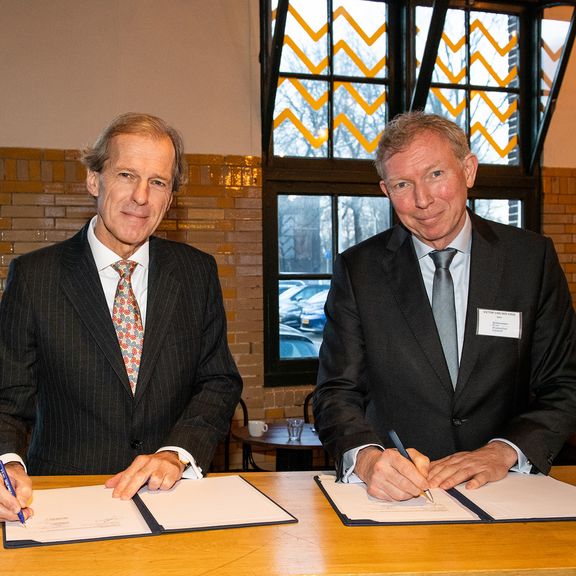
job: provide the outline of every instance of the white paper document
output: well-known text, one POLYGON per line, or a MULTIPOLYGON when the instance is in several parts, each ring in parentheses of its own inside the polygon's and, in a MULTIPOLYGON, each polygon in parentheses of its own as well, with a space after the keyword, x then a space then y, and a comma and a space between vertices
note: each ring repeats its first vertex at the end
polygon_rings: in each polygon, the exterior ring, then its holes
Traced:
POLYGON ((4 528, 4 547, 23 547, 47 544, 151 535, 172 531, 184 531, 296 522, 294 517, 238 475, 205 478, 198 480, 181 480, 170 491, 150 491, 144 486, 132 500, 124 501, 112 497, 112 490, 101 486, 91 486, 34 491, 31 506, 34 510, 34 516, 26 521, 26 528, 18 522, 6 522, 4 528))
POLYGON ((368 496, 365 483, 337 483, 334 475, 321 475, 316 478, 318 484, 344 523, 348 525, 441 523, 462 522, 477 522, 576 519, 576 487, 543 475, 531 475, 510 473, 503 480, 488 484, 476 490, 467 490, 463 484, 448 492, 440 489, 432 489, 433 503, 422 496, 402 502, 387 502, 368 496))
POLYGON ((112 489, 108 489, 101 485, 34 491, 31 506, 34 510, 34 516, 28 519, 25 527, 19 522, 6 522, 6 541, 30 540, 40 542, 56 542, 70 540, 85 540, 106 537, 111 538, 136 534, 150 534, 151 530, 132 500, 123 500, 112 498, 112 489))
POLYGON ((208 477, 198 481, 182 481, 173 489, 165 492, 153 491, 143 488, 139 493, 144 504, 164 530, 184 530, 193 526, 194 528, 276 523, 284 521, 293 521, 293 517, 265 495, 239 476, 208 477))

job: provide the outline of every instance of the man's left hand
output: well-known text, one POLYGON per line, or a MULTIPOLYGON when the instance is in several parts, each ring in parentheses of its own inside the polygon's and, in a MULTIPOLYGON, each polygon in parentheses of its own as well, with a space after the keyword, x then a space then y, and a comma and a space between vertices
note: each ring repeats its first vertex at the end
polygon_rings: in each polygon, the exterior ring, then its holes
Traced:
POLYGON ((429 471, 428 480, 431 488, 439 487, 443 489, 448 489, 466 481, 466 489, 475 489, 487 483, 499 480, 505 477, 509 470, 517 462, 517 452, 505 442, 494 441, 473 452, 459 452, 431 463, 429 471))
POLYGON ((180 479, 184 470, 184 465, 179 459, 175 452, 167 451, 162 451, 154 454, 137 456, 129 467, 106 481, 105 486, 114 489, 112 496, 124 500, 130 500, 142 486, 147 483, 149 490, 169 490, 180 479))

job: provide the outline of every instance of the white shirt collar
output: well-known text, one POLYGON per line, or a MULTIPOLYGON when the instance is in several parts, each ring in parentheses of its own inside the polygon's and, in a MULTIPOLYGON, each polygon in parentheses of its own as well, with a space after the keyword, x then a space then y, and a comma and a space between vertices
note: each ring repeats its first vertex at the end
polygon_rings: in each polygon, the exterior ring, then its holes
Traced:
MULTIPOLYGON (((450 243, 448 247, 454 248, 463 253, 469 254, 471 250, 472 234, 472 227, 470 217, 466 210, 466 219, 463 227, 455 239, 450 243)), ((435 249, 434 248, 423 242, 413 235, 412 238, 418 260, 422 259, 435 249)))
MULTIPOLYGON (((88 227, 88 240, 98 271, 101 271, 123 258, 117 254, 102 243, 96 236, 94 230, 98 216, 96 215, 91 220, 88 227)), ((128 259, 136 262, 145 268, 148 268, 149 262, 149 239, 128 259)))

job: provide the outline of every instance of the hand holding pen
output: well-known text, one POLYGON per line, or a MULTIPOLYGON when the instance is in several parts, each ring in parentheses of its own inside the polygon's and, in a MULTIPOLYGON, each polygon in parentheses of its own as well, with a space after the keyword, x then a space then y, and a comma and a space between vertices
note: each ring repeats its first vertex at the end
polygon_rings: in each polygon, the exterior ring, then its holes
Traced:
MULTIPOLYGON (((5 466, 3 462, 0 459, 0 475, 7 491, 15 498, 17 498, 16 492, 14 488, 5 466)), ((25 516, 21 507, 17 514, 18 518, 22 525, 26 526, 25 521, 25 516)))
MULTIPOLYGON (((414 463, 412 459, 402 443, 396 432, 394 430, 390 430, 388 433, 391 440, 396 448, 404 458, 408 459, 413 465, 414 463)), ((429 489, 423 491, 423 495, 432 503, 434 503, 433 497, 429 489)))
POLYGON ((426 456, 415 450, 411 450, 411 457, 407 457, 398 450, 390 449, 383 450, 376 445, 370 445, 358 451, 354 470, 355 474, 366 484, 368 495, 386 501, 401 501, 417 497, 423 493, 428 487, 427 478, 430 462, 426 456))

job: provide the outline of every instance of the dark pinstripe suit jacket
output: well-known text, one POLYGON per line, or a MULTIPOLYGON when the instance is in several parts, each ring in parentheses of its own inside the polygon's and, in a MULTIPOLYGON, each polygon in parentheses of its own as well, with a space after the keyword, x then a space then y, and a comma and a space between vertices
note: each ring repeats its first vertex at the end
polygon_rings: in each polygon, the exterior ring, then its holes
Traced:
POLYGON ((0 453, 14 452, 26 457, 30 475, 115 473, 127 467, 138 454, 155 452, 162 445, 175 445, 188 450, 206 472, 219 441, 225 434, 243 386, 227 344, 225 315, 214 258, 186 245, 151 237, 147 315, 144 344, 137 388, 132 396, 117 339, 84 228, 70 240, 17 258, 11 265, 6 290, 0 306, 0 453))
POLYGON ((394 428, 405 443, 435 460, 458 451, 477 449, 493 438, 505 437, 518 446, 538 469, 546 473, 569 433, 576 430, 576 323, 570 294, 551 241, 539 235, 481 219, 471 214, 473 230, 468 302, 463 348, 456 390, 452 386, 410 234, 400 225, 346 251, 337 262, 326 306, 327 321, 321 353, 314 409, 320 439, 339 464, 346 450, 372 443, 390 446, 387 431, 394 428), (522 331, 520 339, 477 334, 478 309, 518 312, 522 314, 522 331))

